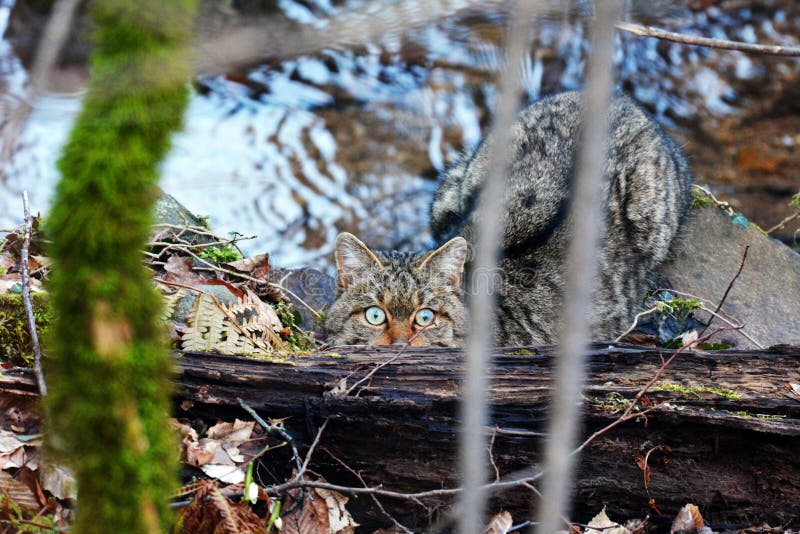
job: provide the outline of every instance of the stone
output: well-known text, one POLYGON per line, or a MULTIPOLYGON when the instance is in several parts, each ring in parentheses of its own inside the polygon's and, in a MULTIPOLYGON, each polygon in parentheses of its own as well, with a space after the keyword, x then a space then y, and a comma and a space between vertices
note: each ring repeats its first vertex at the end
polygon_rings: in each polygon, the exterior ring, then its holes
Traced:
MULTIPOLYGON (((673 248, 673 257, 661 268, 661 275, 669 281, 675 290, 693 294, 701 298, 709 308, 715 309, 740 267, 745 249, 749 246, 746 260, 740 276, 735 281, 720 311, 734 322, 744 325, 742 330, 765 347, 777 344, 800 345, 800 255, 782 243, 763 234, 752 224, 743 226, 722 210, 712 206, 693 208, 684 228, 682 236, 673 248)), ((728 342, 739 348, 756 348, 754 344, 739 333, 726 331, 710 341, 728 342)), ((724 325, 716 318, 711 329, 724 325)), ((698 313, 703 320, 708 319, 708 314, 698 313)))

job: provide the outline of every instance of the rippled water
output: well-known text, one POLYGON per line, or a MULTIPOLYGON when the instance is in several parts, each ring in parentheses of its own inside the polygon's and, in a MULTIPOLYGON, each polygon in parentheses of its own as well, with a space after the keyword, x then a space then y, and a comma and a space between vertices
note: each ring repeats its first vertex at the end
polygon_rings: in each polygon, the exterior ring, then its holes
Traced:
MULTIPOLYGON (((236 231, 259 236, 245 243, 247 253, 268 251, 281 266, 326 265, 336 233, 343 230, 355 231, 370 244, 391 249, 428 246, 428 206, 440 172, 464 150, 474 146, 491 120, 497 76, 502 64, 503 13, 487 12, 449 19, 415 31, 406 37, 348 50, 325 50, 314 55, 263 65, 241 73, 198 80, 187 112, 185 130, 174 137, 174 146, 162 166, 162 188, 200 215, 210 215, 211 226, 221 232, 236 231)), ((710 51, 620 34, 616 57, 621 87, 647 106, 665 125, 691 129, 728 116, 747 115, 755 101, 746 88, 756 80, 765 87, 796 75, 799 62, 754 60, 739 53, 710 51)), ((18 150, 0 190, 0 227, 11 227, 21 220, 20 190, 29 189, 34 208, 46 212, 57 176, 54 163, 80 105, 80 95, 49 95, 39 100, 19 142, 18 150)), ((587 48, 585 17, 545 17, 536 24, 534 43, 522 69, 526 98, 531 101, 551 92, 580 88, 587 48)), ((796 13, 783 10, 739 8, 726 11, 713 7, 697 11, 678 6, 660 14, 659 25, 681 31, 737 40, 795 43, 799 25, 796 13)), ((5 39, 0 42, 0 78, 5 103, 22 92, 26 73, 5 39)), ((278 4, 287 16, 302 23, 311 23, 347 7, 324 0, 303 3, 282 0, 278 4)), ((0 29, 4 28, 12 4, 7 1, 0 8, 0 29)))

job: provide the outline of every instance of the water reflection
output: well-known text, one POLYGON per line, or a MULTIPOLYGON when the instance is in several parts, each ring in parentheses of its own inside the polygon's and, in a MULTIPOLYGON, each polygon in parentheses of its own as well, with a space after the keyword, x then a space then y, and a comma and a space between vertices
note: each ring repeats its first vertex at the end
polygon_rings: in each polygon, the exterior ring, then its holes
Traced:
MULTIPOLYGON (((502 67, 503 13, 491 12, 465 15, 417 30, 407 37, 347 50, 324 50, 317 54, 260 66, 245 72, 198 80, 187 113, 185 130, 174 137, 174 146, 162 166, 162 188, 199 214, 208 215, 215 230, 258 234, 259 238, 245 243, 248 253, 270 252, 276 264, 289 267, 310 264, 326 267, 336 233, 343 230, 352 231, 377 248, 415 248, 429 245, 428 206, 440 170, 452 163, 463 149, 473 147, 491 120, 497 71, 502 67)), ((797 76, 799 62, 748 57, 735 52, 715 52, 621 34, 618 39, 617 61, 621 87, 647 106, 665 125, 691 129, 684 139, 692 140, 694 130, 708 136, 725 117, 746 117, 767 91, 777 94, 797 76)), ((29 189, 34 208, 45 212, 57 177, 54 163, 80 105, 79 96, 40 98, 20 140, 18 151, 0 188, 0 227, 9 227, 21 221, 20 190, 29 189)), ((581 85, 587 47, 585 1, 568 17, 558 13, 537 22, 531 54, 522 66, 527 100, 581 85)), ((793 44, 798 14, 779 9, 689 9, 680 5, 656 14, 663 27, 723 38, 793 44)), ((0 87, 4 103, 20 94, 25 74, 6 40, 0 41, 0 87)), ((359 2, 297 2, 282 0, 278 5, 287 15, 301 22, 313 22, 359 2)), ((6 25, 11 3, 0 6, 0 30, 6 25)), ((715 177, 699 176, 704 182, 715 177)))

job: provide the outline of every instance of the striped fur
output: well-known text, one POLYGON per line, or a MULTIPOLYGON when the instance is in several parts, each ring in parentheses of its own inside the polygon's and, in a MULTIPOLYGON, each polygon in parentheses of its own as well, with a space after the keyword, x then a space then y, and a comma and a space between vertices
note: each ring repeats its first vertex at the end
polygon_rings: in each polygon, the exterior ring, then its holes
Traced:
MULTIPOLYGON (((495 335, 497 343, 508 345, 555 342, 564 285, 564 259, 570 235, 569 226, 571 189, 580 130, 581 93, 569 92, 547 98, 522 111, 513 131, 512 160, 504 201, 505 227, 502 246, 505 255, 498 278, 499 314, 495 335)), ((594 339, 608 339, 624 329, 636 313, 657 269, 665 260, 689 205, 691 176, 686 158, 675 142, 652 119, 626 96, 614 99, 610 111, 609 157, 606 164, 604 186, 607 224, 601 247, 600 270, 592 314, 594 339)), ((475 228, 481 222, 475 206, 479 201, 492 140, 490 136, 476 151, 465 157, 447 173, 432 205, 432 231, 439 243, 460 236, 473 243, 475 228)), ((401 299, 411 297, 410 286, 437 290, 414 267, 425 253, 407 255, 394 253, 380 272, 386 288, 401 299)), ((337 342, 372 343, 364 336, 341 334, 342 321, 329 321, 330 332, 337 342)), ((437 339, 436 344, 459 344, 465 327, 452 322, 452 340, 437 339)), ((484 281, 478 273, 471 273, 464 284, 467 291, 484 281)), ((448 314, 466 321, 464 310, 452 311, 458 305, 449 300, 448 314)), ((341 291, 339 301, 350 301, 353 287, 341 291)))

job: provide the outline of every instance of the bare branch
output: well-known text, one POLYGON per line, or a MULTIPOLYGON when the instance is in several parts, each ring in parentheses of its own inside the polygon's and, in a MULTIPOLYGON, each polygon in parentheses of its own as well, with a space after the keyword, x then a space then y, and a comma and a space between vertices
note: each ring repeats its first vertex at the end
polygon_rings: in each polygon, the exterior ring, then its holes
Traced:
POLYGON ((800 57, 800 47, 795 47, 776 45, 768 45, 727 40, 682 34, 651 26, 647 26, 626 22, 618 22, 615 26, 619 29, 636 35, 660 39, 683 44, 738 51, 756 54, 773 55, 787 57, 800 57))
POLYGON ((345 47, 374 42, 388 38, 396 38, 410 31, 455 14, 477 9, 483 9, 492 4, 500 6, 508 4, 507 0, 407 0, 400 2, 367 3, 336 15, 335 19, 326 19, 319 24, 299 25, 288 24, 283 18, 264 18, 250 23, 246 26, 203 39, 197 44, 195 72, 199 74, 217 74, 262 60, 266 57, 291 57, 314 52, 327 48, 345 47))
POLYGON ((574 221, 567 257, 566 287, 557 363, 556 378, 545 455, 545 467, 546 477, 543 484, 543 496, 536 533, 549 534, 558 530, 563 512, 568 508, 573 459, 570 453, 577 438, 580 413, 580 395, 584 380, 585 351, 588 344, 594 280, 597 269, 598 243, 604 227, 603 205, 595 199, 603 197, 602 177, 605 167, 608 130, 608 111, 613 85, 613 58, 614 24, 620 17, 623 2, 619 0, 605 0, 595 2, 594 36, 587 77, 584 109, 582 114, 583 136, 581 141, 571 214, 574 221))
POLYGON ((36 55, 30 73, 26 98, 22 100, 18 107, 12 111, 2 129, 2 146, 0 146, 0 169, 6 169, 8 162, 13 154, 17 140, 33 107, 33 102, 47 86, 47 79, 57 60, 64 43, 67 39, 70 27, 80 0, 57 0, 53 6, 52 11, 37 48, 36 55))
POLYGON ((32 230, 32 220, 29 207, 27 190, 22 192, 24 215, 24 235, 20 260, 20 265, 22 289, 22 297, 25 310, 26 311, 34 356, 34 371, 41 396, 44 397, 48 394, 42 370, 41 361, 41 353, 34 315, 30 295, 30 282, 28 261, 30 241, 32 230))
POLYGON ((314 439, 307 452, 300 470, 295 477, 296 481, 302 479, 305 473, 312 458, 314 452, 320 441, 322 435, 327 426, 330 419, 326 418, 322 425, 319 428, 314 439))
MULTIPOLYGON (((287 431, 279 426, 270 424, 261 417, 255 410, 242 400, 238 399, 241 407, 250 414, 253 418, 267 433, 280 438, 287 442, 291 448, 294 462, 296 468, 299 472, 303 470, 303 465, 301 462, 297 448, 293 438, 287 431)), ((299 487, 303 485, 295 485, 292 487, 299 487)), ((288 484, 299 482, 296 480, 288 484)), ((324 429, 324 424, 321 428, 324 429)))
POLYGON ((774 226, 767 230, 766 231, 767 234, 771 234, 776 231, 782 229, 789 223, 796 219, 800 218, 800 211, 790 215, 786 217, 774 226))
MULTIPOLYGON (((383 515, 392 522, 395 527, 405 533, 413 534, 413 531, 400 523, 390 514, 385 509, 381 503, 374 494, 370 494, 371 498, 383 515)), ((337 457, 323 446, 322 450, 330 456, 335 461, 359 480, 365 489, 369 487, 361 474, 353 469, 343 461, 337 457)))
MULTIPOLYGON (((472 315, 472 324, 466 348, 466 371, 463 383, 460 409, 462 424, 459 445, 459 470, 465 488, 458 505, 460 509, 458 531, 467 534, 478 534, 484 524, 485 496, 482 489, 486 478, 485 438, 484 433, 488 418, 486 392, 488 383, 487 374, 491 364, 490 356, 493 338, 496 291, 490 287, 484 287, 470 294, 468 306, 472 315)), ((539 0, 519 0, 510 18, 505 66, 498 84, 498 100, 486 173, 479 206, 475 243, 473 268, 475 272, 494 272, 497 266, 503 225, 502 208, 506 176, 511 157, 512 127, 518 106, 521 83, 519 66, 528 52, 530 21, 543 2, 539 0)))
MULTIPOLYGON (((655 382, 659 380, 667 368, 677 356, 689 348, 689 345, 684 345, 674 351, 668 359, 663 361, 659 369, 647 383, 642 387, 623 413, 620 417, 605 427, 595 432, 591 435, 578 447, 571 454, 572 457, 583 450, 596 439, 618 425, 631 419, 638 417, 654 408, 652 407, 642 412, 632 413, 642 398, 649 390, 655 382)), ((730 330, 737 330, 738 328, 721 327, 708 334, 699 338, 696 342, 698 344, 706 341, 718 333, 730 330)))

